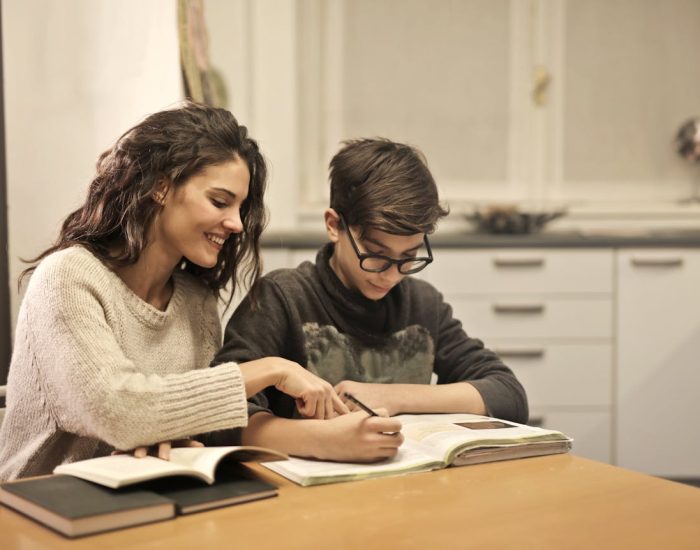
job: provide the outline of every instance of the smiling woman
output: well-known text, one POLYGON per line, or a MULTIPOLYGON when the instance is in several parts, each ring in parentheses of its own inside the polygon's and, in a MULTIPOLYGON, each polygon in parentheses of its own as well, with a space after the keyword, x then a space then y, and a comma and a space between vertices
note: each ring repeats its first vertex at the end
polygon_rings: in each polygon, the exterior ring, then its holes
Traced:
POLYGON ((256 143, 229 111, 188 102, 179 108, 155 113, 122 135, 100 158, 84 204, 66 218, 55 244, 38 256, 24 274, 31 276, 18 318, 15 347, 8 380, 9 407, 0 431, 0 480, 50 473, 59 463, 82 459, 246 425, 246 398, 271 384, 279 387, 311 411, 322 401, 324 411, 348 411, 329 385, 291 361, 270 357, 241 364, 229 362, 207 369, 222 340, 216 300, 224 285, 255 281, 260 271, 258 241, 265 222, 264 196, 267 168, 256 143))

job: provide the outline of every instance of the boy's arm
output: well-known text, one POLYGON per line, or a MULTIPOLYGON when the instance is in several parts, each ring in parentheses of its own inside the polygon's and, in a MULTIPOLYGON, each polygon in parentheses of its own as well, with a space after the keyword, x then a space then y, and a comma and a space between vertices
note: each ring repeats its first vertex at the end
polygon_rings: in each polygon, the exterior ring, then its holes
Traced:
POLYGON ((436 344, 435 363, 435 371, 438 377, 438 384, 447 384, 457 382, 466 382, 478 391, 483 401, 487 415, 522 423, 528 422, 528 405, 525 391, 511 369, 505 365, 495 353, 485 348, 481 341, 466 334, 460 321, 453 317, 452 307, 443 301, 440 295, 439 315, 440 319, 438 340, 436 344))
POLYGON ((371 407, 385 407, 390 414, 411 413, 439 413, 458 412, 487 415, 523 423, 527 421, 528 415, 527 399, 523 388, 511 370, 491 351, 485 348, 480 340, 468 337, 459 321, 452 316, 452 308, 440 298, 436 314, 438 318, 437 339, 435 345, 434 371, 438 377, 438 385, 416 384, 377 384, 343 381, 336 385, 336 390, 341 396, 346 391, 353 394, 371 407))
POLYGON ((372 462, 395 456, 404 439, 400 432, 401 425, 398 420, 381 416, 368 416, 363 410, 327 420, 279 418, 269 413, 261 412, 252 416, 247 427, 242 434, 242 444, 270 447, 295 456, 337 461, 358 462, 372 462))
POLYGON ((525 390, 509 367, 504 364, 494 352, 484 347, 482 341, 468 336, 463 329, 461 322, 452 316, 452 308, 442 301, 440 310, 441 314, 440 335, 436 348, 435 371, 438 376, 438 384, 458 382, 466 382, 478 391, 483 401, 487 415, 526 424, 528 418, 528 404, 525 390))
MULTIPOLYGON (((488 413, 484 400, 478 390, 470 382, 458 382, 447 384, 433 385, 423 384, 365 383, 345 380, 335 386, 336 391, 342 398, 345 391, 352 394, 371 407, 384 407, 390 416, 403 413, 468 413, 484 415, 488 413)), ((346 400, 346 404, 351 410, 354 408, 352 402, 346 400)))

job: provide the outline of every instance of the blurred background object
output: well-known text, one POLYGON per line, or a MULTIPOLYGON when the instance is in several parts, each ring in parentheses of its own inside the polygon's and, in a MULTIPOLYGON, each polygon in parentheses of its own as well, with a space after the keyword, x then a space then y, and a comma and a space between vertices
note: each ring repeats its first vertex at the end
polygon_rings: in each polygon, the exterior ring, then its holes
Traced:
MULTIPOLYGON (((691 163, 698 163, 700 160, 700 118, 691 118, 684 122, 680 127, 676 135, 675 142, 676 149, 678 153, 682 158, 691 163)), ((680 200, 681 203, 694 202, 700 202, 700 170, 696 170, 692 189, 692 193, 690 197, 680 200)))
POLYGON ((466 214, 466 218, 474 224, 478 232, 501 234, 528 234, 537 232, 543 229, 548 222, 566 215, 566 209, 551 211, 521 211, 518 207, 510 205, 503 206, 492 206, 466 214))
POLYGON ((227 108, 228 99, 225 83, 219 71, 210 65, 209 54, 209 39, 204 14, 204 5, 203 0, 178 0, 178 25, 181 59, 185 96, 190 99, 217 107, 227 108))

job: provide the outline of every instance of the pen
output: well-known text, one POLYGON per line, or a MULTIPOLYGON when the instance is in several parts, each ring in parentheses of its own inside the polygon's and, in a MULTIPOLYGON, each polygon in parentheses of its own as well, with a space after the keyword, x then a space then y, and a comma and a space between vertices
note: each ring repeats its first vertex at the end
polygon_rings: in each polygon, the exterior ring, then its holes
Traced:
POLYGON ((359 400, 354 396, 347 392, 342 393, 346 398, 350 400, 366 412, 371 416, 378 416, 378 414, 359 400))

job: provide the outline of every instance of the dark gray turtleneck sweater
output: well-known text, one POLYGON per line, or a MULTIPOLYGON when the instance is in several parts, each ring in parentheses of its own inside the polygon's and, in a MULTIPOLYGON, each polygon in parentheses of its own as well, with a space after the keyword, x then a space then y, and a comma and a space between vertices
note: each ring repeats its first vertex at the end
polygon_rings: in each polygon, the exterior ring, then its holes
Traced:
MULTIPOLYGON (((494 353, 484 348, 482 342, 467 335, 440 293, 427 282, 407 276, 381 300, 373 301, 345 287, 329 266, 334 246, 328 243, 318 253, 316 263, 304 262, 296 268, 273 271, 258 281, 258 306, 254 306, 249 296, 237 308, 226 329, 224 345, 213 363, 243 362, 267 356, 280 356, 298 363, 333 384, 346 380, 380 383, 429 383, 434 371, 439 385, 468 380, 480 393, 491 416, 523 423, 528 420, 528 407, 525 392, 513 373, 494 353)), ((293 417, 295 412, 294 400, 271 387, 250 400, 249 415, 266 408, 278 416, 293 417)))

